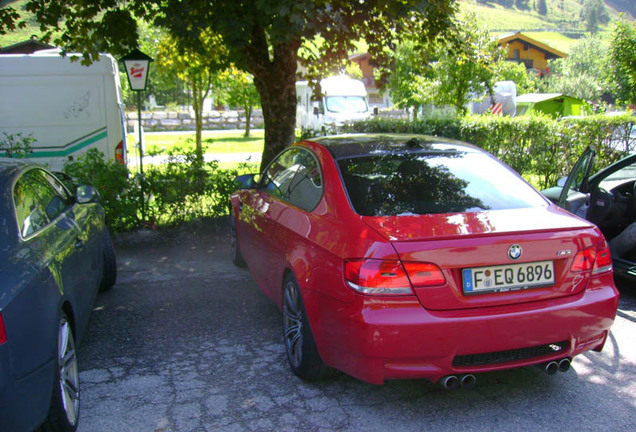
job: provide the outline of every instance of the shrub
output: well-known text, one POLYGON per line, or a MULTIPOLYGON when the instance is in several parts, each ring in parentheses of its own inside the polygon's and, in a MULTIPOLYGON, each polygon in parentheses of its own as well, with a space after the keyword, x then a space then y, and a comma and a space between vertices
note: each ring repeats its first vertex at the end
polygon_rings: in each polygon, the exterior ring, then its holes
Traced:
POLYGON ((25 157, 31 153, 32 153, 32 145, 36 140, 30 135, 25 137, 22 133, 10 134, 3 132, 3 138, 0 139, 0 155, 7 157, 13 157, 18 158, 25 157))
POLYGON ((67 163, 64 168, 64 173, 71 177, 75 184, 89 184, 95 187, 100 195, 100 201, 105 210, 107 225, 114 231, 120 231, 127 230, 139 225, 140 221, 139 214, 140 203, 139 199, 140 193, 140 187, 135 178, 131 178, 127 167, 115 161, 105 161, 101 152, 96 149, 90 149, 76 161, 67 163))
POLYGON ((146 170, 145 179, 146 191, 148 195, 147 208, 148 221, 157 226, 169 226, 196 219, 210 217, 218 217, 227 214, 229 197, 234 189, 234 179, 240 171, 233 169, 227 170, 219 168, 217 161, 205 162, 198 160, 194 151, 177 147, 166 154, 166 163, 151 166, 146 170))
POLYGON ((540 189, 549 187, 555 184, 558 178, 567 174, 586 147, 590 146, 596 149, 597 155, 594 169, 597 170, 614 162, 636 148, 636 134, 632 135, 633 117, 627 114, 615 116, 600 115, 578 118, 555 119, 545 115, 537 114, 531 116, 505 117, 486 115, 471 115, 461 118, 443 119, 425 119, 414 121, 377 118, 364 122, 357 122, 348 126, 347 132, 368 133, 405 133, 422 134, 457 139, 472 143, 492 153, 534 184, 540 189))
POLYGON ((126 167, 113 161, 104 161, 103 154, 95 149, 91 149, 75 162, 67 163, 63 171, 73 179, 74 184, 90 184, 97 188, 101 197, 100 201, 106 212, 106 221, 111 231, 125 231, 141 226, 142 221, 141 208, 141 188, 143 180, 145 215, 145 224, 154 227, 165 227, 202 218, 214 218, 228 214, 229 196, 235 188, 234 179, 241 171, 256 171, 252 165, 241 164, 238 169, 225 170, 219 168, 218 162, 200 162, 196 158, 193 150, 176 149, 166 156, 166 164, 147 165, 143 178, 138 174, 132 177, 126 167))

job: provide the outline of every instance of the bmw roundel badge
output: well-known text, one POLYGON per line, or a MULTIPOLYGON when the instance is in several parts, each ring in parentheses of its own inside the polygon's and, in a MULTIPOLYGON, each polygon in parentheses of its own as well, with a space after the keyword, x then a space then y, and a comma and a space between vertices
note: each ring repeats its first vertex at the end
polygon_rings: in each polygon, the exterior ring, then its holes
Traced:
POLYGON ((522 254, 522 250, 521 246, 517 244, 514 244, 509 247, 508 252, 509 259, 516 260, 520 258, 522 254))

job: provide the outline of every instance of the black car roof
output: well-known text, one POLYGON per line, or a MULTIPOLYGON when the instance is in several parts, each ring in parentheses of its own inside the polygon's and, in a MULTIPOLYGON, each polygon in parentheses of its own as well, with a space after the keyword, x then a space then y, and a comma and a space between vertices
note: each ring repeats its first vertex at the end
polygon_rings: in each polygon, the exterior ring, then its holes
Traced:
POLYGON ((327 148, 336 159, 358 156, 388 153, 421 152, 471 152, 480 151, 477 147, 463 142, 444 138, 422 135, 384 134, 353 134, 351 135, 342 135, 314 138, 309 140, 320 144, 327 148))

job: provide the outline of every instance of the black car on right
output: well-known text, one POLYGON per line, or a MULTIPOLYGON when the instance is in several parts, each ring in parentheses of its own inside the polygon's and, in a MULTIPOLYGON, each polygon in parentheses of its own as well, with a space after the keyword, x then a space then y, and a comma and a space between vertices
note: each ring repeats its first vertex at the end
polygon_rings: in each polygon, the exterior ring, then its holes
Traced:
POLYGON ((636 154, 631 154, 591 176, 591 172, 596 152, 591 148, 587 148, 568 175, 558 181, 557 186, 541 191, 545 196, 563 208, 597 225, 602 231, 609 242, 615 273, 636 281, 636 154))

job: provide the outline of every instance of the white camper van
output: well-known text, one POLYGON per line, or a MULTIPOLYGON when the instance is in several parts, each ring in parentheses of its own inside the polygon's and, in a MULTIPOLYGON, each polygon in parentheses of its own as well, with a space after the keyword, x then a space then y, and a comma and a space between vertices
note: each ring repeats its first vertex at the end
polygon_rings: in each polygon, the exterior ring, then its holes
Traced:
POLYGON ((117 62, 111 55, 102 54, 100 60, 87 67, 82 65, 79 60, 74 62, 68 57, 61 57, 57 49, 39 51, 33 54, 10 54, 0 55, 0 140, 6 139, 5 134, 16 136, 21 133, 22 138, 32 137, 35 141, 31 145, 32 153, 28 155, 33 161, 46 164, 54 171, 60 171, 67 161, 72 161, 92 147, 99 149, 107 159, 126 163, 124 112, 117 62))
POLYGON ((495 114, 502 115, 515 116, 516 110, 516 103, 517 91, 515 81, 499 81, 494 83, 493 88, 493 98, 487 95, 482 95, 478 102, 472 101, 469 105, 470 111, 474 114, 483 114, 489 111, 495 114))
POLYGON ((297 99, 297 127, 316 130, 321 130, 325 128, 336 128, 344 123, 368 119, 371 114, 368 103, 366 89, 362 81, 353 79, 346 76, 335 76, 320 80, 320 89, 323 96, 318 100, 313 99, 313 92, 307 81, 300 81, 296 83, 297 99))

